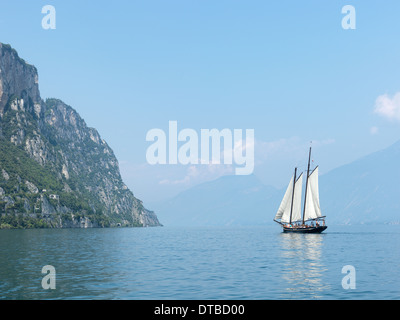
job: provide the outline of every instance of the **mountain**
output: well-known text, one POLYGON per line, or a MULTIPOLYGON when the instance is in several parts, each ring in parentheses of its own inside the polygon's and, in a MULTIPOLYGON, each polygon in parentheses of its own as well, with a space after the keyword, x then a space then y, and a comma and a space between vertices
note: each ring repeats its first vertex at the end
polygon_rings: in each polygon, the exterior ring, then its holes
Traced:
MULTIPOLYGON (((320 193, 320 202, 322 213, 327 216, 327 224, 396 223, 400 223, 400 171, 399 167, 400 151, 400 141, 381 151, 376 152, 351 163, 337 168, 321 176, 319 181, 320 193)), ((264 185, 254 176, 226 176, 213 181, 202 184, 185 191, 169 200, 153 205, 166 225, 250 225, 273 224, 273 219, 287 187, 280 190, 264 185)))
POLYGON ((400 140, 391 146, 385 149, 371 154, 349 164, 340 167, 329 172, 321 177, 320 182, 320 197, 321 205, 329 220, 338 223, 400 223, 400 170, 399 166, 400 152, 400 140))
POLYGON ((8 45, 0 43, 0 222, 0 228, 23 227, 51 227, 55 228, 78 227, 149 226, 159 226, 160 224, 154 212, 147 210, 122 181, 117 160, 112 150, 95 129, 87 127, 85 122, 74 109, 58 99, 41 100, 39 91, 37 70, 18 56, 17 52, 8 45))
POLYGON ((231 225, 251 225, 268 223, 272 220, 272 216, 277 208, 276 199, 280 196, 280 192, 274 188, 263 184, 253 175, 245 176, 237 176, 233 175, 220 177, 219 179, 201 184, 183 192, 171 199, 160 203, 153 204, 162 220, 165 225, 184 226, 191 226, 206 225, 210 226, 231 225))

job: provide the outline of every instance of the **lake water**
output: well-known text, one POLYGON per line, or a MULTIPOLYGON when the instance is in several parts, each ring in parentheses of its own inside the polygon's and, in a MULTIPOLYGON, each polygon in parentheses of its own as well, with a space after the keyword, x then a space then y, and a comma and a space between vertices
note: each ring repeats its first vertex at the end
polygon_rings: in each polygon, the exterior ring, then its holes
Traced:
POLYGON ((269 227, 173 228, 81 229, 51 230, 0 230, 0 299, 201 299, 400 299, 400 225, 377 226, 331 226, 322 234, 282 234, 279 225, 269 227), (53 265, 56 272, 56 290, 44 290, 41 283, 44 276, 41 272, 44 265, 53 265), (343 289, 342 279, 347 276, 341 269, 347 265, 354 266, 356 289, 343 289))

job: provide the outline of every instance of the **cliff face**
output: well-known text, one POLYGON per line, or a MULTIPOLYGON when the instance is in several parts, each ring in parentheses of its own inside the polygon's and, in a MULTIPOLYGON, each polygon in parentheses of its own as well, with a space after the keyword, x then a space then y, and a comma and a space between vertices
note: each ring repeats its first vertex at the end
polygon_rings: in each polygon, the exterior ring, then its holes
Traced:
POLYGON ((0 227, 31 226, 66 227, 137 226, 160 226, 159 221, 154 213, 144 208, 142 202, 135 197, 122 180, 117 159, 111 149, 95 129, 87 127, 85 122, 74 109, 57 99, 42 100, 39 94, 37 69, 19 58, 16 51, 9 46, 0 43, 0 202, 0 227))
POLYGON ((0 43, 0 115, 2 115, 5 106, 13 94, 27 101, 29 97, 33 103, 39 103, 41 102, 38 85, 38 75, 35 67, 26 63, 23 59, 19 58, 17 52, 8 45, 0 43))

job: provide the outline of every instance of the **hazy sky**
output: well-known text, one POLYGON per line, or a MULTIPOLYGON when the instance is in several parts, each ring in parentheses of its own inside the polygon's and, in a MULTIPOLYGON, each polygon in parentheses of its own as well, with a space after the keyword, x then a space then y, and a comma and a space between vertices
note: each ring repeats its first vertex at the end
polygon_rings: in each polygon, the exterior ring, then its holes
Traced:
POLYGON ((356 0, 338 1, 234 1, 207 0, 111 1, 46 1, 26 0, 2 1, 0 13, 0 42, 11 44, 25 60, 38 68, 40 90, 43 98, 54 97, 59 98, 77 110, 89 126, 95 127, 112 148, 119 160, 122 176, 135 195, 147 202, 157 201, 199 183, 233 172, 229 165, 149 165, 146 161, 146 150, 151 143, 146 142, 146 133, 153 128, 167 130, 170 119, 178 121, 178 129, 191 128, 199 132, 204 128, 255 129, 255 175, 267 184, 283 188, 292 174, 293 165, 306 165, 309 141, 314 141, 313 159, 319 164, 321 174, 343 164, 390 145, 400 138, 400 64, 400 2, 356 0), (56 8, 56 30, 42 29, 42 7, 49 4, 56 8), (342 29, 342 6, 353 5, 356 11, 356 30, 342 29))

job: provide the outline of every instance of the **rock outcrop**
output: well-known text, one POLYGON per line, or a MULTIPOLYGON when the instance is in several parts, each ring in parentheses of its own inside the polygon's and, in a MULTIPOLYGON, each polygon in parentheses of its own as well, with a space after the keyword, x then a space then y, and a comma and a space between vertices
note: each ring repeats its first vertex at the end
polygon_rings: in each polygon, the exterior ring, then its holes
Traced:
POLYGON ((87 127, 85 122, 74 109, 58 99, 41 100, 39 91, 37 70, 18 56, 17 52, 8 45, 0 43, 0 203, 0 227, 81 227, 146 226, 160 226, 155 213, 144 208, 142 201, 136 198, 123 181, 120 174, 118 162, 112 150, 95 129, 87 127))

